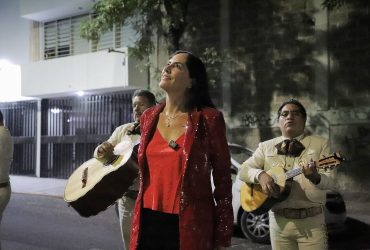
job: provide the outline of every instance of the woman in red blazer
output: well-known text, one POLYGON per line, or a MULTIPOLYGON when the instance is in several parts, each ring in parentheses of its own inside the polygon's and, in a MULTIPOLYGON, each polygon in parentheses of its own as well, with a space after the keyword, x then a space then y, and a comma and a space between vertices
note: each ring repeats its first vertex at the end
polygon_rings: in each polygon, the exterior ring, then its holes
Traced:
POLYGON ((215 109, 209 95, 207 74, 204 65, 201 60, 189 52, 183 51, 177 51, 170 58, 169 62, 164 68, 159 86, 166 92, 166 97, 164 102, 145 111, 141 118, 141 141, 139 149, 140 189, 134 212, 132 224, 130 249, 179 249, 183 250, 196 249, 221 249, 230 246, 233 228, 233 222, 230 156, 227 143, 224 118, 221 112, 215 109))

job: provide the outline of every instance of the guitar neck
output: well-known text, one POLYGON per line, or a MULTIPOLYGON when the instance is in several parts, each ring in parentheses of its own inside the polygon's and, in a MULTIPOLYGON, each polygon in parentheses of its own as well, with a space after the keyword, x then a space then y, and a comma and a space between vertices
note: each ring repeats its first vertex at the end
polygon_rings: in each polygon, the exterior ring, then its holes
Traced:
MULTIPOLYGON (((334 154, 328 157, 323 158, 317 161, 314 161, 314 167, 319 168, 331 168, 339 165, 344 159, 340 157, 338 153, 334 153, 334 154)), ((298 175, 303 173, 303 171, 301 167, 297 167, 295 166, 294 168, 290 170, 285 173, 286 177, 286 179, 289 179, 294 177, 298 175)))
POLYGON ((302 169, 300 167, 296 167, 290 170, 285 173, 286 175, 286 179, 289 179, 294 177, 303 173, 302 169))

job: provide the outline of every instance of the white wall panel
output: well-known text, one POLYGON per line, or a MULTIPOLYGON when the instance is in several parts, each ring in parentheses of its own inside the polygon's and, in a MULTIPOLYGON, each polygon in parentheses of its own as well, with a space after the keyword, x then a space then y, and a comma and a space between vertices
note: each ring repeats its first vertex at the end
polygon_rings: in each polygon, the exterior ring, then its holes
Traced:
POLYGON ((145 72, 140 72, 136 66, 138 62, 127 57, 126 54, 103 51, 78 55, 53 59, 21 65, 22 78, 21 83, 23 96, 40 97, 50 97, 70 95, 77 91, 94 92, 121 90, 131 88, 145 88, 147 85, 147 76, 145 72))

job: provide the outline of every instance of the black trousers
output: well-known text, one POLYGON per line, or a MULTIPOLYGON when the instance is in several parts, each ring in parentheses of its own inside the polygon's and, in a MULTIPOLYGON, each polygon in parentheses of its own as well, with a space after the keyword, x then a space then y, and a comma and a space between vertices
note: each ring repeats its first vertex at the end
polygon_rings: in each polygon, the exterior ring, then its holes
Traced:
POLYGON ((164 250, 179 250, 179 216, 176 214, 170 214, 152 210, 148 209, 143 209, 142 212, 141 227, 139 235, 139 239, 138 250, 155 250, 159 249, 164 250))

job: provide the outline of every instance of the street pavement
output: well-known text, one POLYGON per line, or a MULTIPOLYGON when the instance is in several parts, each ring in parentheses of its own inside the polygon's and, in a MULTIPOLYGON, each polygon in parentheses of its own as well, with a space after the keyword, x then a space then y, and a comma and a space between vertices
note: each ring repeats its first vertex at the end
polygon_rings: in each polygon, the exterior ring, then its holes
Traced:
MULTIPOLYGON (((64 190, 68 180, 63 179, 47 178, 41 178, 25 176, 21 176, 11 175, 10 180, 12 189, 12 193, 21 194, 39 195, 50 196, 63 199, 64 195, 64 190)), ((263 245, 256 243, 251 242, 243 237, 240 229, 233 238, 232 241, 232 245, 229 249, 238 250, 258 249, 261 250, 269 250, 272 248, 268 245, 263 245)), ((3 242, 3 249, 28 249, 29 246, 23 246, 16 242, 3 242)), ((35 249, 29 249, 32 250, 37 250, 35 249)))
MULTIPOLYGON (((329 249, 370 249, 370 240, 368 236, 370 231, 370 193, 349 193, 342 193, 347 209, 347 221, 348 229, 346 233, 333 238, 330 240, 331 246, 329 249)), ((64 196, 64 190, 68 180, 61 179, 43 178, 10 175, 10 180, 13 193, 39 195, 51 196, 62 199, 64 196)), ((253 249, 267 250, 271 249, 270 245, 266 245, 254 243, 244 238, 240 232, 237 231, 232 240, 232 245, 230 249, 236 250, 253 249)), ((5 249, 22 249, 22 247, 18 248, 12 248, 15 246, 5 249)))
POLYGON ((45 178, 41 178, 25 176, 21 176, 11 175, 10 178, 12 192, 17 193, 30 194, 45 195, 57 197, 64 197, 64 189, 68 181, 63 179, 45 178))

